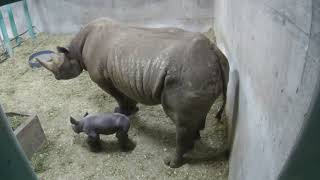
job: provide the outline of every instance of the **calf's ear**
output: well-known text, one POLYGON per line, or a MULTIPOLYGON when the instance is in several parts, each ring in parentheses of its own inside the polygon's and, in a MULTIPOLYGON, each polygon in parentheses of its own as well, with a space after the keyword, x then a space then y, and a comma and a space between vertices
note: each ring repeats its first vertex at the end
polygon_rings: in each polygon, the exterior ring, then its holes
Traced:
POLYGON ((79 123, 77 120, 70 116, 70 123, 76 125, 80 124, 79 123))

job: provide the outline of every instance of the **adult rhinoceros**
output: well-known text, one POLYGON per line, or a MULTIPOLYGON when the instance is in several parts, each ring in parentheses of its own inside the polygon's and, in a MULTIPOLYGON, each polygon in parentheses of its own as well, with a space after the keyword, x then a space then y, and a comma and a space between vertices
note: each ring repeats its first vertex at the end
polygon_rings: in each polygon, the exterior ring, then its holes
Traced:
MULTIPOLYGON (((44 67, 52 72, 57 80, 75 78, 84 70, 88 71, 90 77, 98 86, 115 98, 119 105, 114 111, 128 115, 135 113, 138 109, 137 103, 148 105, 162 104, 164 111, 176 123, 176 151, 173 155, 165 159, 165 163, 171 167, 178 167, 182 165, 183 154, 193 148, 194 142, 199 137, 199 131, 205 127, 205 120, 208 112, 214 101, 222 92, 225 98, 226 87, 225 76, 222 70, 221 60, 225 58, 218 48, 214 45, 202 34, 185 31, 177 28, 146 28, 129 26, 103 18, 87 24, 73 39, 67 48, 57 46, 58 57, 50 62, 39 61, 44 67)), ((224 104, 217 115, 220 119, 224 104)))

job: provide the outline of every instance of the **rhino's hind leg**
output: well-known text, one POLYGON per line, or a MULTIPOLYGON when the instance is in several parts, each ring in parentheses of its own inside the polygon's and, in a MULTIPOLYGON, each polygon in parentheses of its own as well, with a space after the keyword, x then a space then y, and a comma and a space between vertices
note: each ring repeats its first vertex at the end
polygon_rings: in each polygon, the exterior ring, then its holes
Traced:
POLYGON ((165 164, 173 168, 180 167, 183 163, 183 155, 193 148, 196 140, 200 138, 200 131, 204 129, 206 117, 211 105, 212 105, 212 100, 207 97, 204 98, 191 96, 196 93, 193 93, 185 88, 183 92, 181 89, 183 88, 175 87, 164 89, 161 99, 163 108, 167 115, 175 122, 176 126, 176 152, 170 157, 165 159, 165 164))
POLYGON ((164 163, 172 168, 177 168, 183 165, 183 155, 188 152, 188 151, 193 149, 194 145, 196 139, 198 139, 200 135, 199 132, 202 128, 202 123, 199 124, 200 121, 197 120, 194 115, 185 113, 189 111, 174 111, 174 107, 172 108, 167 104, 163 104, 163 106, 164 110, 169 117, 176 123, 176 151, 170 156, 164 159, 164 163))
POLYGON ((183 155, 193 148, 194 146, 194 142, 196 138, 197 130, 192 129, 194 128, 189 128, 181 127, 177 126, 176 130, 176 151, 173 155, 166 158, 165 159, 164 161, 166 165, 170 166, 172 168, 176 168, 180 167, 183 163, 183 155))

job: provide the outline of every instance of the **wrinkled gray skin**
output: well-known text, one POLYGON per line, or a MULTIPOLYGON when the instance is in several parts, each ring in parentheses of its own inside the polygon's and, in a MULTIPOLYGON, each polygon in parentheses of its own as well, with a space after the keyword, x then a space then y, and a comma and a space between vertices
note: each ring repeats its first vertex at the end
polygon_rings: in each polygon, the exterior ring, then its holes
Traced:
POLYGON ((89 145, 91 151, 97 151, 101 150, 100 138, 100 134, 107 135, 116 133, 116 136, 119 142, 120 146, 123 150, 127 150, 129 147, 128 131, 130 127, 130 121, 128 117, 122 114, 116 113, 96 113, 88 115, 87 112, 82 120, 78 121, 71 117, 70 118, 70 123, 72 124, 72 128, 75 133, 79 133, 83 132, 89 136, 87 141, 89 145))
MULTIPOLYGON (((222 92, 225 98, 227 79, 229 68, 226 59, 219 49, 200 33, 194 33, 175 28, 154 28, 132 27, 103 18, 88 24, 76 35, 67 48, 58 47, 59 57, 51 62, 38 61, 53 73, 57 79, 70 79, 79 75, 83 70, 87 70, 92 80, 105 91, 115 98, 119 105, 114 111, 128 115, 135 113, 138 109, 137 103, 148 105, 162 104, 164 111, 176 125, 176 152, 170 157, 165 159, 165 163, 171 167, 178 167, 182 165, 184 154, 193 148, 195 140, 199 138, 199 131, 204 129, 206 116, 210 108, 216 99, 222 92)), ((225 104, 223 105, 216 117, 220 118, 225 104)))

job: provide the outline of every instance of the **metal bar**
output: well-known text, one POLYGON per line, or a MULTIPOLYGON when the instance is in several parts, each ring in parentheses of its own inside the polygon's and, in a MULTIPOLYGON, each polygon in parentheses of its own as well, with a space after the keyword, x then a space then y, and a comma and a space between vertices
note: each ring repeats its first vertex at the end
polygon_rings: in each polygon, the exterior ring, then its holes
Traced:
POLYGON ((10 22, 12 32, 15 38, 16 42, 16 44, 20 44, 21 43, 21 39, 18 35, 18 33, 16 25, 14 18, 12 9, 11 5, 8 5, 6 6, 10 22))
POLYGON ((1 10, 0 11, 0 27, 2 34, 5 48, 11 58, 13 56, 13 52, 10 41, 7 31, 4 20, 1 10))
POLYGON ((0 0, 0 6, 6 5, 7 4, 14 3, 20 1, 22 0, 0 0))
POLYGON ((28 32, 30 36, 34 41, 36 38, 35 34, 33 30, 32 22, 29 12, 27 2, 26 0, 23 0, 24 13, 26 18, 28 28, 28 32))
POLYGON ((19 144, 9 124, 6 116, 0 104, 0 141, 2 145, 0 149, 0 170, 1 168, 0 175, 0 179, 7 180, 11 179, 24 180, 36 180, 38 179, 31 167, 30 163, 22 149, 19 144))

